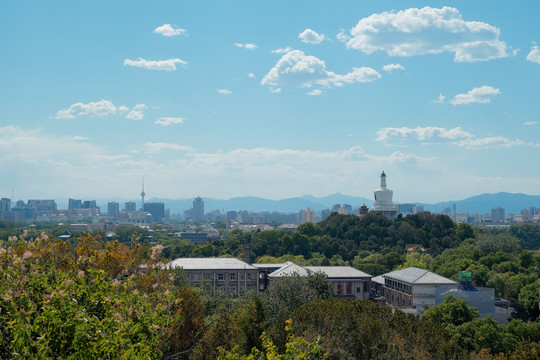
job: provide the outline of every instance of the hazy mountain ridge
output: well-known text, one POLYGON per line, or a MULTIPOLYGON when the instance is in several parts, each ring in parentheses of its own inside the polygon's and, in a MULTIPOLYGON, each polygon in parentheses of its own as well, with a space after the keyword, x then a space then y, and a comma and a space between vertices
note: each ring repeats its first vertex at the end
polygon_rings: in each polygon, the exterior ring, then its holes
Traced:
MULTIPOLYGON (((373 205, 373 200, 363 197, 357 197, 338 193, 322 197, 317 197, 310 195, 279 200, 266 199, 259 197, 249 196, 226 199, 203 198, 205 203, 205 213, 214 210, 236 211, 243 210, 258 212, 266 211, 271 212, 297 212, 308 207, 316 211, 324 209, 329 209, 335 204, 350 204, 354 209, 358 208, 364 203, 369 207, 373 205)), ((447 208, 452 208, 455 203, 457 213, 468 212, 490 213, 492 209, 499 206, 505 209, 506 213, 519 214, 520 210, 533 206, 540 208, 540 195, 530 195, 519 193, 500 192, 493 194, 486 193, 455 201, 445 201, 433 204, 425 203, 415 203, 423 206, 427 210, 434 212, 440 212, 447 208)), ((147 198, 146 202, 163 202, 166 208, 170 209, 172 213, 179 213, 192 208, 193 198, 184 199, 152 198, 147 198)), ((125 199, 115 198, 113 199, 97 199, 97 203, 101 208, 102 213, 107 213, 107 202, 112 201, 118 201, 122 210, 126 201, 135 201, 140 209, 140 199, 125 199)), ((67 199, 57 199, 58 209, 67 209, 67 199)))

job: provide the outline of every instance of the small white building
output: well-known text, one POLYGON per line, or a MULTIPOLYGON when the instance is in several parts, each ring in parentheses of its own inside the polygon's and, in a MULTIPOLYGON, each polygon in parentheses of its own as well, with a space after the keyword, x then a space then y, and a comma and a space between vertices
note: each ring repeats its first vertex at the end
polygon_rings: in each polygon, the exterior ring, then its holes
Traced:
POLYGON ((384 280, 384 284, 382 287, 383 295, 388 305, 407 308, 414 308, 421 310, 427 307, 433 307, 436 303, 436 297, 437 289, 442 288, 447 289, 456 285, 455 281, 446 278, 424 269, 410 267, 405 269, 393 271, 389 273, 381 275, 384 280))

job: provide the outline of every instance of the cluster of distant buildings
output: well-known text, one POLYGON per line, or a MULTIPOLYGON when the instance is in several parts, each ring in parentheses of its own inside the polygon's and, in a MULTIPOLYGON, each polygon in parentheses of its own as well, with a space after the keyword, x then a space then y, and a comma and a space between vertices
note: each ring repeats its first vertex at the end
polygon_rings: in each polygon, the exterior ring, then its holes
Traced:
MULTIPOLYGON (((359 208, 354 208, 349 204, 335 204, 329 209, 315 211, 309 207, 294 213, 274 212, 231 211, 215 210, 205 213, 204 200, 200 197, 194 198, 192 208, 184 211, 183 214, 171 214, 163 202, 145 202, 144 182, 141 194, 141 206, 138 210, 135 201, 125 202, 122 210, 120 203, 113 201, 107 202, 107 212, 103 213, 94 200, 69 199, 68 209, 58 210, 55 200, 43 200, 31 199, 26 202, 19 200, 13 206, 10 198, 0 198, 0 220, 19 222, 44 222, 67 223, 82 222, 100 224, 111 222, 115 224, 149 226, 155 223, 182 221, 197 223, 214 222, 225 222, 230 229, 238 228, 244 231, 262 230, 266 224, 274 228, 283 224, 288 228, 298 224, 322 221, 334 213, 363 216, 369 213, 380 214, 394 220, 399 214, 406 215, 421 213, 425 207, 415 204, 393 204, 393 191, 387 188, 386 175, 383 171, 380 177, 380 187, 374 191, 374 202, 371 208, 364 205, 359 208)), ((532 206, 523 210, 518 214, 505 214, 505 209, 500 207, 493 208, 490 214, 468 213, 456 213, 455 204, 453 208, 447 207, 442 212, 458 222, 489 225, 504 225, 514 223, 532 222, 540 223, 540 209, 532 206)))

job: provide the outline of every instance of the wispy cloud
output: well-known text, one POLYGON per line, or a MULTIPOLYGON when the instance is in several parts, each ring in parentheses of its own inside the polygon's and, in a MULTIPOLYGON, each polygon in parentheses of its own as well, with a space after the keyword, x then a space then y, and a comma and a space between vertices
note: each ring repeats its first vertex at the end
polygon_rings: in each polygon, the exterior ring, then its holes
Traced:
POLYGON ((179 36, 180 35, 186 34, 187 30, 186 29, 176 28, 176 27, 169 24, 165 24, 156 28, 153 32, 167 37, 179 36))
POLYGON ((138 58, 137 60, 126 59, 124 61, 124 66, 129 66, 138 67, 150 70, 175 71, 177 67, 175 66, 178 64, 184 67, 188 64, 187 62, 178 58, 169 59, 165 60, 147 60, 142 58, 138 58))
POLYGON ((532 47, 526 59, 531 62, 538 63, 540 64, 540 47, 536 45, 532 47))
POLYGON ((137 120, 144 118, 144 111, 148 107, 144 104, 137 104, 131 109, 124 105, 116 107, 110 100, 102 100, 95 102, 90 102, 86 104, 81 102, 73 104, 69 108, 60 110, 56 114, 56 119, 71 119, 83 116, 95 116, 100 117, 121 114, 121 115, 126 114, 125 118, 137 120))
POLYGON ((346 83, 350 84, 355 83, 371 82, 381 78, 381 75, 375 70, 369 67, 353 68, 351 72, 341 75, 327 70, 325 62, 313 56, 305 55, 301 50, 292 50, 281 57, 274 67, 265 75, 261 82, 262 85, 279 86, 306 87, 310 87, 314 85, 319 85, 327 87, 342 86, 346 83))
POLYGON ((525 142, 519 139, 510 139, 500 136, 494 136, 482 138, 476 137, 473 133, 465 131, 459 127, 449 129, 437 127, 423 127, 411 128, 403 127, 401 128, 383 128, 378 131, 376 140, 382 142, 396 144, 407 142, 416 142, 424 145, 429 144, 444 143, 473 150, 488 149, 502 149, 526 145, 525 142))
POLYGON ((444 95, 440 94, 439 93, 439 97, 435 100, 432 101, 435 103, 444 103, 446 98, 444 95))
POLYGON ((271 53, 275 53, 280 54, 286 53, 292 50, 294 50, 290 47, 288 46, 284 48, 279 48, 271 51, 271 53))
POLYGON ((323 92, 319 89, 315 89, 307 93, 307 95, 316 96, 323 94, 321 93, 323 92))
POLYGON ((360 50, 368 54, 378 51, 384 51, 391 56, 410 56, 448 52, 454 53, 454 61, 459 62, 469 62, 489 60, 508 56, 508 47, 503 41, 499 40, 500 30, 496 27, 486 23, 477 21, 465 21, 457 9, 449 7, 437 8, 425 7, 421 9, 413 8, 400 11, 393 11, 377 14, 361 19, 350 32, 350 38, 347 43, 348 48, 360 50))
POLYGON ((527 121, 523 123, 525 124, 523 125, 528 126, 532 126, 538 124, 538 121, 527 121))
POLYGON ((155 124, 163 126, 169 126, 173 124, 179 124, 183 123, 184 119, 185 118, 175 117, 162 117, 155 121, 155 124))
POLYGON ((314 44, 318 44, 325 40, 325 35, 323 34, 319 34, 316 32, 310 29, 305 29, 303 32, 298 35, 298 37, 302 42, 307 43, 314 44))
POLYGON ((394 70, 405 70, 403 66, 399 64, 388 64, 383 66, 383 71, 390 72, 394 70))
POLYGON ((144 112, 147 108, 148 107, 144 104, 137 104, 127 113, 126 118, 129 119, 136 120, 140 120, 144 118, 144 112))
POLYGON ((101 117, 116 114, 117 110, 116 106, 112 102, 108 100, 102 100, 95 102, 90 102, 85 104, 81 102, 73 104, 67 109, 59 110, 56 114, 56 119, 70 119, 81 116, 97 116, 101 117))
POLYGON ((217 91, 218 93, 223 95, 227 95, 232 93, 232 91, 225 89, 217 89, 217 91))
POLYGON ((462 105, 474 103, 490 103, 492 97, 501 94, 501 90, 488 86, 483 86, 475 88, 469 91, 465 94, 458 94, 449 102, 453 105, 462 105))
POLYGON ((376 140, 387 142, 396 139, 414 139, 422 141, 430 140, 438 138, 448 140, 467 139, 474 138, 473 134, 465 131, 460 127, 449 129, 438 127, 431 127, 422 127, 410 128, 406 127, 396 128, 393 127, 383 128, 378 131, 376 140))
POLYGON ((155 154, 165 150, 182 151, 193 152, 194 148, 187 146, 177 144, 173 143, 158 142, 156 143, 152 142, 148 142, 144 144, 144 151, 147 153, 151 154, 155 154))
POLYGON ((257 48, 258 46, 256 44, 248 43, 242 44, 244 43, 236 43, 233 45, 240 48, 244 48, 249 50, 253 50, 257 48))
POLYGON ((256 78, 255 74, 251 73, 250 74, 249 72, 248 77, 252 79, 255 78, 256 78))

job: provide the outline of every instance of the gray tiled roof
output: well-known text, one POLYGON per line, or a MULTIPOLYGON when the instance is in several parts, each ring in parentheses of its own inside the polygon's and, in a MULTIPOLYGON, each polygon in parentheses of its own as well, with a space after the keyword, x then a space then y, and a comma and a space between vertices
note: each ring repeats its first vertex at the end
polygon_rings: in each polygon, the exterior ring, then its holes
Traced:
POLYGON ((171 267, 181 267, 186 270, 244 270, 242 269, 251 270, 258 270, 255 267, 245 262, 235 258, 177 258, 167 265, 171 267))
POLYGON ((294 274, 298 274, 300 276, 308 276, 309 274, 308 270, 305 268, 301 266, 295 264, 291 262, 287 262, 282 267, 268 275, 268 277, 272 278, 276 278, 286 276, 290 276, 294 274))
POLYGON ((405 269, 393 271, 389 273, 381 275, 385 278, 397 280, 416 285, 451 285, 456 284, 456 282, 436 274, 427 270, 413 267, 410 267, 405 269))
POLYGON ((329 279, 336 278, 360 278, 371 277, 371 275, 359 270, 349 266, 306 266, 306 270, 307 269, 313 272, 321 272, 325 274, 329 279))

